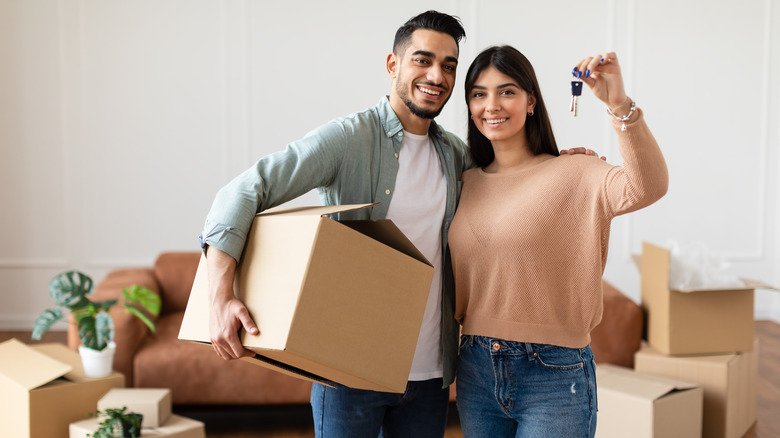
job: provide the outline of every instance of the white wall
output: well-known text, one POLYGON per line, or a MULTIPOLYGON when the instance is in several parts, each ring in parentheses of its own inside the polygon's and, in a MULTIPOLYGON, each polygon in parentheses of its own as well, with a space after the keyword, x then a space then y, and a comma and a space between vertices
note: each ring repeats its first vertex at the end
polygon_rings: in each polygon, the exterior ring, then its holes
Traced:
MULTIPOLYGON (((555 2, 458 0, 374 2, 355 1, 141 0, 0 0, 0 229, 4 230, 0 256, 0 329, 29 329, 38 313, 51 304, 46 291, 49 278, 65 269, 81 269, 100 280, 110 268, 149 265, 162 250, 198 250, 197 237, 216 190, 262 155, 278 150, 330 118, 372 106, 390 87, 384 64, 396 27, 424 9, 437 9, 461 16, 469 37, 462 43, 459 88, 438 121, 452 132, 466 134, 462 81, 471 58, 487 45, 509 43, 523 51, 535 65, 561 147, 586 145, 619 164, 616 142, 602 105, 585 92, 576 120, 568 111, 570 70, 580 58, 610 50, 618 51, 630 94, 641 106, 668 160, 671 180, 669 194, 657 204, 614 222, 606 278, 638 301, 640 280, 629 255, 639 251, 642 241, 704 242, 713 253, 731 259, 734 272, 780 285, 780 214, 777 201, 780 196, 780 84, 770 79, 780 77, 780 4, 773 0, 727 1, 561 1, 555 2)), ((780 293, 758 292, 755 316, 780 321, 780 293)), ((296 203, 318 203, 311 193, 296 203)))

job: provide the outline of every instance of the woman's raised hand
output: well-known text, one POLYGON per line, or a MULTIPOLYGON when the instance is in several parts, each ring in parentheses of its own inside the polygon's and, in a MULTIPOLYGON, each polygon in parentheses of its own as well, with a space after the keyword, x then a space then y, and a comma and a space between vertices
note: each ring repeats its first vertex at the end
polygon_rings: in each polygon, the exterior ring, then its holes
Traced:
POLYGON ((573 71, 573 75, 579 78, 589 86, 594 95, 605 103, 609 108, 614 109, 620 107, 628 98, 626 94, 620 67, 616 54, 613 51, 602 55, 582 59, 575 67, 573 71))

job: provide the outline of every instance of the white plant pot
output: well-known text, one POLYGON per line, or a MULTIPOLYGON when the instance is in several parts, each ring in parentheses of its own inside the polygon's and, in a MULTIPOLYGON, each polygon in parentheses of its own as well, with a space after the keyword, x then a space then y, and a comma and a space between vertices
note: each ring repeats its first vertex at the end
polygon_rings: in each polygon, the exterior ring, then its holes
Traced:
POLYGON ((116 348, 116 344, 112 341, 106 348, 100 351, 94 350, 81 345, 79 347, 79 352, 84 370, 86 376, 96 378, 105 377, 111 374, 113 370, 113 360, 116 348))

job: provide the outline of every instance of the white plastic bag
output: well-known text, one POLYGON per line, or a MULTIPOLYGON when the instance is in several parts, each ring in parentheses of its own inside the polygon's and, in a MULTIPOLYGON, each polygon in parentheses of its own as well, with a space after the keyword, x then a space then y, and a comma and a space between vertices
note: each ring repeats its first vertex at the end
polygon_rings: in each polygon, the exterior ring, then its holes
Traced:
POLYGON ((669 241, 666 246, 670 253, 670 270, 669 289, 674 290, 743 288, 745 284, 736 276, 728 273, 729 263, 723 258, 710 255, 707 247, 701 243, 696 243, 681 245, 674 241, 669 241))

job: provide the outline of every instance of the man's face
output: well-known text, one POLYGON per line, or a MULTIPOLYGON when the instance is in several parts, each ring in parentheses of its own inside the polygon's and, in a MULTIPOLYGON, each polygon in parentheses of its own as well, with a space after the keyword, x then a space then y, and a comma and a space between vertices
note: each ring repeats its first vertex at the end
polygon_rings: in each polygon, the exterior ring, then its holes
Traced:
POLYGON ((394 86, 392 91, 406 106, 413 115, 425 119, 432 119, 440 113, 451 94, 455 81, 458 53, 458 48, 454 39, 448 34, 425 29, 419 29, 413 32, 410 42, 406 48, 399 50, 404 52, 397 54, 391 54, 387 64, 393 78, 394 86))

